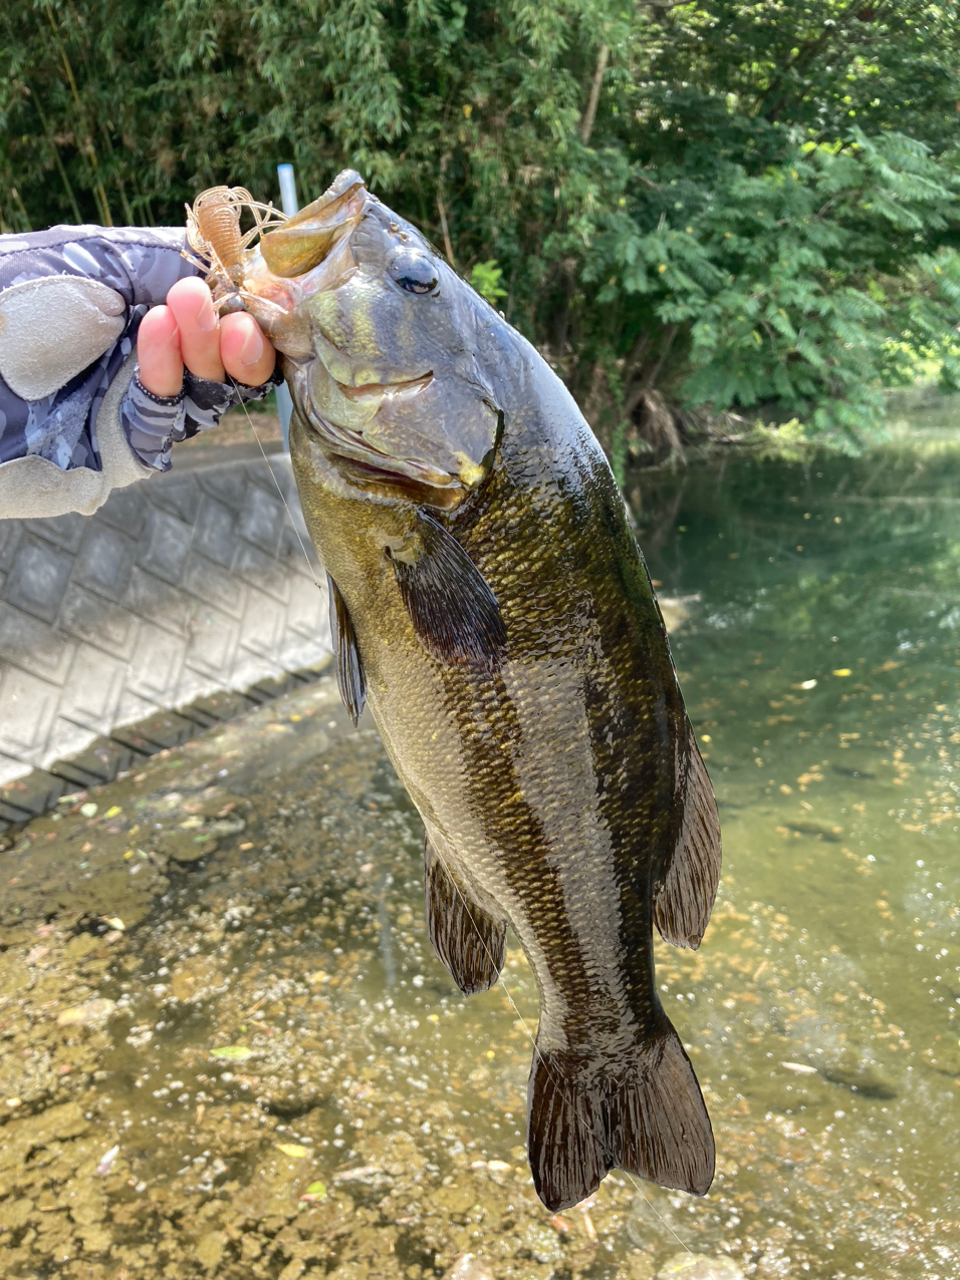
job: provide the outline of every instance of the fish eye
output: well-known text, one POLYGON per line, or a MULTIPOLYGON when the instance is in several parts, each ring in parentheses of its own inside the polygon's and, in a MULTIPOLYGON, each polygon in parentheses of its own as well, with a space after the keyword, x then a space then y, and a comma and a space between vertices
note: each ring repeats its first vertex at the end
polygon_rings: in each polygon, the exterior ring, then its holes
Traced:
POLYGON ((416 295, 429 295, 437 289, 438 278, 432 262, 424 255, 405 252, 400 252, 394 259, 389 269, 391 277, 400 288, 416 295))

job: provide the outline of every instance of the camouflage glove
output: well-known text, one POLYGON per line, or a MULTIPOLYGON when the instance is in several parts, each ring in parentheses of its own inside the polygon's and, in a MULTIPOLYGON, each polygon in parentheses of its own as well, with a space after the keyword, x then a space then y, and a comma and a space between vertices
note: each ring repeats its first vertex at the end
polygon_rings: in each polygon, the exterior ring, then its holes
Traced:
POLYGON ((0 518, 27 518, 96 510, 112 491, 170 467, 169 444, 213 425, 229 405, 267 395, 273 383, 235 393, 233 386, 187 376, 182 397, 152 397, 135 380, 135 344, 140 321, 151 307, 162 303, 176 280, 197 272, 180 254, 185 242, 183 229, 105 228, 86 226, 0 237, 0 518))
POLYGON ((262 399, 283 380, 278 370, 261 387, 232 382, 220 382, 202 378, 184 370, 184 387, 178 395, 165 397, 156 395, 144 388, 136 369, 119 408, 120 423, 128 443, 142 463, 156 470, 168 470, 170 466, 170 450, 172 443, 192 436, 216 426, 224 413, 236 405, 262 399))

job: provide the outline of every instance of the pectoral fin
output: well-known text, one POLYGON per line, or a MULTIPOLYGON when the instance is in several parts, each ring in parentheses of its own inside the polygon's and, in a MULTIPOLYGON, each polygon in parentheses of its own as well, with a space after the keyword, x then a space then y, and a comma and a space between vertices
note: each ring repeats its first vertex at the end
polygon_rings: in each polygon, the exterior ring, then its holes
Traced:
POLYGON ((334 580, 328 573, 329 609, 331 636, 335 656, 337 683, 342 700, 356 727, 365 704, 366 684, 362 662, 352 622, 345 602, 334 580))
POLYGON ((505 959, 505 924, 492 918, 462 885, 455 880, 427 837, 425 848, 425 890, 428 931, 436 952, 463 993, 470 994, 488 989, 496 983, 505 959))
POLYGON ((417 552, 408 559, 393 557, 394 570, 404 603, 420 642, 433 657, 448 666, 460 665, 491 672, 498 669, 505 651, 506 633, 498 601, 478 569, 454 537, 428 515, 420 511, 417 521, 417 552))
POLYGON ((666 941, 674 945, 696 949, 699 945, 710 916, 718 885, 721 865, 721 840, 718 814, 713 789, 692 730, 688 723, 685 777, 683 783, 684 806, 678 838, 671 857, 655 890, 654 917, 658 930, 666 941))

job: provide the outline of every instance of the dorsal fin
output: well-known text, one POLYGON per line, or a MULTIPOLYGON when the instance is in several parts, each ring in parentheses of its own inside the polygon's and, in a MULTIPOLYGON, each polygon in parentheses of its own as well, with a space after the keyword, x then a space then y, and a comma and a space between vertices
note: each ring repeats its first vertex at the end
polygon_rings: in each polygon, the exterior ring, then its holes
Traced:
POLYGON ((427 652, 447 666, 466 666, 483 671, 497 671, 505 651, 506 635, 498 601, 479 570, 454 537, 430 516, 421 511, 418 515, 416 529, 420 545, 419 554, 410 562, 400 558, 393 558, 394 571, 404 603, 418 638, 427 652))
POLYGON ((328 572, 327 579, 329 594, 329 612, 332 644, 335 656, 337 683, 342 700, 356 727, 365 704, 366 684, 362 661, 353 626, 346 604, 332 576, 328 572))
POLYGON ((696 949, 699 945, 710 916, 718 885, 721 865, 721 836, 715 796, 691 726, 688 721, 685 777, 682 782, 684 798, 683 812, 675 848, 655 889, 654 902, 654 920, 663 938, 673 945, 696 949))
POLYGON ((437 954, 463 993, 470 994, 488 989, 496 983, 505 959, 505 924, 492 918, 459 881, 455 881, 447 866, 434 848, 428 835, 425 845, 425 892, 428 932, 437 954))

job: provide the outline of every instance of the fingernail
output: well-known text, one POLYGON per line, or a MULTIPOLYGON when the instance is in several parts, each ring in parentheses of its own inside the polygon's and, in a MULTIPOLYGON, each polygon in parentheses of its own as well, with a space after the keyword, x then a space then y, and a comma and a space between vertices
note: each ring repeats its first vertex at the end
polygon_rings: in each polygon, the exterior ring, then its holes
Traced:
POLYGON ((210 298, 206 298, 201 304, 196 316, 197 327, 203 332, 210 332, 217 326, 217 316, 210 298))
POLYGON ((253 327, 248 334, 244 342, 240 355, 241 363, 247 367, 258 362, 264 354, 264 342, 259 330, 253 327))

